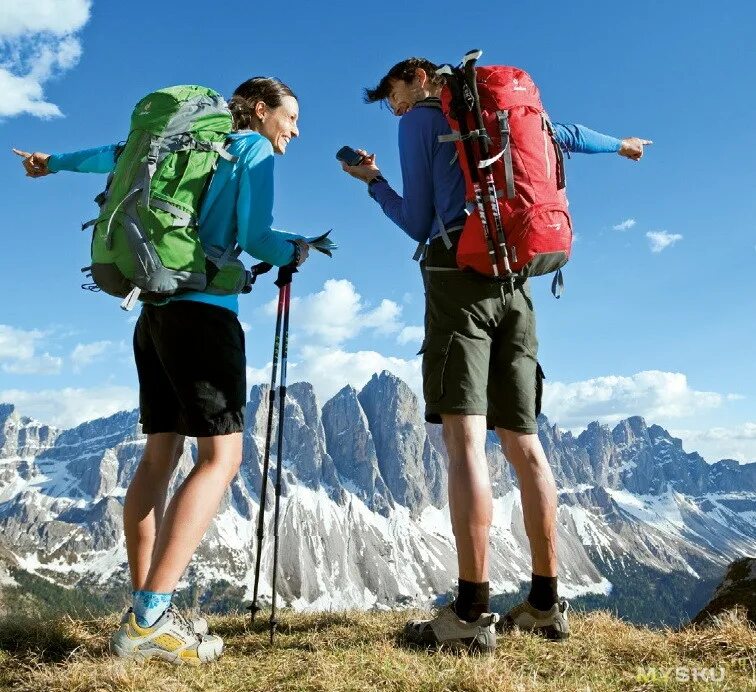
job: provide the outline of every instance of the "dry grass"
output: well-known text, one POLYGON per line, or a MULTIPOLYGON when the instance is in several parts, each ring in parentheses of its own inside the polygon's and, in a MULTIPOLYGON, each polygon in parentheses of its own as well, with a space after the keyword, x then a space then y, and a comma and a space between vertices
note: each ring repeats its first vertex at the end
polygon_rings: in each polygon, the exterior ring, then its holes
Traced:
POLYGON ((211 619, 212 630, 226 639, 227 652, 218 663, 202 668, 174 668, 162 663, 131 664, 109 656, 106 638, 116 625, 116 618, 84 622, 75 620, 0 622, 0 689, 79 692, 101 690, 165 691, 192 690, 287 690, 336 691, 357 690, 424 692, 452 690, 475 692, 598 690, 756 690, 756 632, 741 616, 727 615, 709 625, 674 631, 651 630, 629 625, 604 612, 572 615, 573 638, 563 643, 551 643, 520 633, 500 638, 496 655, 488 658, 413 650, 402 647, 396 636, 409 613, 357 613, 304 615, 285 612, 274 648, 269 646, 265 619, 252 629, 242 615, 211 619), (694 669, 724 669, 721 682, 683 680, 694 669), (638 679, 638 669, 654 667, 658 672, 654 680, 638 679))

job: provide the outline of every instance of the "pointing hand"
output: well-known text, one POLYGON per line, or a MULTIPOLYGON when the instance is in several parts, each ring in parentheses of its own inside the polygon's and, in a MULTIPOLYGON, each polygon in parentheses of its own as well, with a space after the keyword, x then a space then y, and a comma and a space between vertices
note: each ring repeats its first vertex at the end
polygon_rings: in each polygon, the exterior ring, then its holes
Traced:
POLYGON ((12 152, 23 158, 23 165, 27 176, 35 178, 44 176, 50 174, 48 162, 51 155, 39 152, 31 153, 14 148, 12 152))
POLYGON ((618 152, 619 155, 636 161, 640 160, 644 152, 644 146, 653 144, 652 140, 647 140, 634 137, 622 139, 621 147, 618 152))

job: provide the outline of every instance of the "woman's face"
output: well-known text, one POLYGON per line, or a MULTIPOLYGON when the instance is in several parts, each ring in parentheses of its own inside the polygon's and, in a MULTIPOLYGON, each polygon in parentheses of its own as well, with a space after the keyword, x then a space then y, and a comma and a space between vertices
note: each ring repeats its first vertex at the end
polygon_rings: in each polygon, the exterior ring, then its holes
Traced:
POLYGON ((258 102, 256 112, 260 123, 257 131, 267 138, 272 144, 275 153, 283 155, 290 140, 299 135, 297 124, 299 114, 298 103, 294 97, 284 95, 280 106, 272 109, 262 102, 258 102))

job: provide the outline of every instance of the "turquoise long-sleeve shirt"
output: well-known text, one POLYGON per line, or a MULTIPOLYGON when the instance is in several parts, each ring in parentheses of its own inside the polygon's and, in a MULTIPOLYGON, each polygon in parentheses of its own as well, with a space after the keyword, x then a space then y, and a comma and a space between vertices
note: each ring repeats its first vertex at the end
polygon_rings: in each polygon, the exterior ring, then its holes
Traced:
MULTIPOLYGON (((204 247, 215 246, 224 249, 236 241, 245 253, 276 266, 288 265, 295 258, 292 241, 302 237, 273 229, 274 171, 274 153, 270 141, 256 132, 240 132, 230 135, 229 152, 238 157, 236 163, 220 159, 200 211, 199 232, 204 247)), ((50 172, 67 171, 98 173, 109 173, 114 169, 116 144, 64 154, 53 154, 48 162, 50 172)), ((170 300, 191 300, 224 307, 238 314, 238 295, 219 296, 201 292, 188 292, 170 300)))

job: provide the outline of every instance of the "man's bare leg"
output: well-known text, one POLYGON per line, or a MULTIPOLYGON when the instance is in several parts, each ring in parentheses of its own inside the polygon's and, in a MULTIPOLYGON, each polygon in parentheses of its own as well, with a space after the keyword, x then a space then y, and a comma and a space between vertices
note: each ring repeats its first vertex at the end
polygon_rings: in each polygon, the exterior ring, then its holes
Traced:
POLYGON ((524 434, 497 428, 496 432, 501 442, 505 456, 514 468, 518 479, 522 501, 524 522, 531 549, 533 573, 546 576, 557 576, 556 516, 557 504, 557 492, 554 478, 537 434, 524 434))
POLYGON ((498 428, 496 432, 501 442, 505 456, 515 469, 520 489, 524 523, 530 546, 532 563, 532 583, 528 601, 538 610, 548 610, 557 600, 557 492, 554 478, 537 434, 525 434, 498 428))
POLYGON ((489 607, 488 583, 489 579, 489 536, 492 517, 492 496, 487 459, 485 453, 486 423, 485 416, 442 414, 443 434, 449 460, 448 481, 448 491, 451 519, 456 542, 459 572, 459 594, 456 606, 458 615, 464 619, 475 620, 481 612, 486 612, 489 607))

